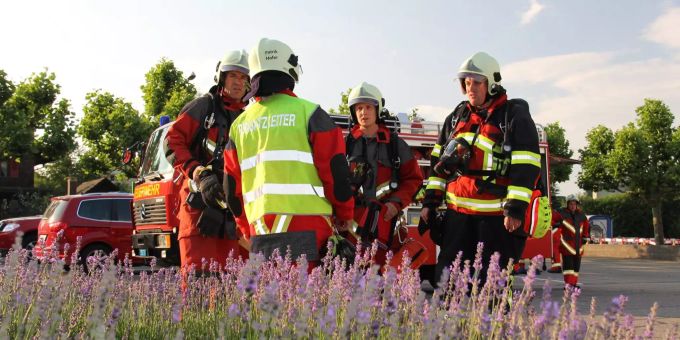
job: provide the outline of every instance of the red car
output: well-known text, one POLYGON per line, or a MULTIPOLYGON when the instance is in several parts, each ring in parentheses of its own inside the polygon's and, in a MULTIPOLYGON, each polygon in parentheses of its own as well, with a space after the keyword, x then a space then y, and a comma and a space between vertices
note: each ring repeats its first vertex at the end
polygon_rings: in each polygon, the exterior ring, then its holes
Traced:
POLYGON ((118 259, 123 260, 126 254, 131 254, 131 237, 133 229, 131 218, 131 207, 132 195, 125 193, 95 193, 89 194, 54 197, 45 212, 38 228, 38 241, 34 249, 34 255, 39 259, 44 258, 53 245, 60 232, 62 237, 56 250, 57 256, 64 259, 66 264, 70 263, 72 252, 77 243, 77 238, 81 237, 80 251, 78 257, 80 261, 98 253, 107 254, 111 253, 114 249, 118 249, 118 259), (70 246, 68 256, 64 258, 63 247, 67 242, 70 246))
POLYGON ((13 247, 16 237, 19 232, 23 232, 23 236, 21 244, 22 248, 31 250, 33 248, 37 240, 37 236, 38 226, 43 216, 37 216, 13 218, 0 221, 0 254, 3 254, 13 247))

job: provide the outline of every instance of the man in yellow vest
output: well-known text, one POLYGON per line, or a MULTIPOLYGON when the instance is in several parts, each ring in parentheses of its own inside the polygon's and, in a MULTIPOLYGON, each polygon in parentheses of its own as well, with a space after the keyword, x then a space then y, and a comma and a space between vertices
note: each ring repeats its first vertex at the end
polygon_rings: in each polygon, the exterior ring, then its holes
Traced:
POLYGON ((298 58, 286 44, 277 40, 262 38, 253 49, 249 57, 249 65, 252 73, 251 90, 247 97, 254 97, 255 101, 234 121, 230 131, 230 140, 225 150, 225 188, 228 204, 235 216, 240 229, 251 239, 251 253, 262 253, 268 257, 277 249, 283 256, 289 248, 293 259, 305 254, 312 268, 319 259, 319 252, 332 234, 332 217, 342 231, 352 224, 354 202, 348 180, 349 172, 345 154, 345 145, 341 130, 320 106, 296 96, 293 90, 301 72, 298 58))

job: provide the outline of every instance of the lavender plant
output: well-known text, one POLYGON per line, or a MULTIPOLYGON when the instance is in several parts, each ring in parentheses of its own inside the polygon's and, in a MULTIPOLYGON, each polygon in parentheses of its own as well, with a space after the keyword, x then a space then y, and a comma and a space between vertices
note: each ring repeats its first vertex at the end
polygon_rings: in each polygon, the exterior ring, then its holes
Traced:
MULTIPOLYGON (((654 333, 657 304, 652 307, 644 329, 638 335, 632 324, 632 316, 624 313, 625 296, 616 297, 604 315, 596 317, 593 299, 590 315, 578 315, 579 289, 568 287, 561 301, 551 300, 551 288, 547 281, 538 292, 533 287, 540 258, 533 259, 521 289, 513 290, 512 262, 506 268, 500 268, 498 253, 491 257, 484 283, 480 279, 482 245, 478 246, 475 262, 461 261, 461 253, 444 274, 435 292, 429 296, 421 291, 418 272, 409 268, 408 256, 398 271, 392 267, 381 273, 373 260, 377 248, 359 249, 353 265, 348 266, 339 258, 326 257, 309 273, 306 258, 293 259, 287 254, 274 254, 269 260, 257 255, 246 261, 232 256, 222 266, 207 258, 201 267, 183 271, 176 268, 157 268, 153 262, 150 271, 134 273, 130 259, 117 263, 115 254, 88 258, 89 274, 76 264, 64 272, 64 262, 52 251, 38 263, 17 246, 6 257, 0 267, 0 337, 15 339, 89 338, 154 339, 256 338, 353 339, 375 338, 436 339, 450 338, 491 339, 521 338, 530 339, 587 339, 677 337, 677 326, 664 335, 654 333), (538 295, 541 299, 539 305, 530 303, 538 295)), ((69 253, 74 264, 79 245, 75 245, 69 253)))

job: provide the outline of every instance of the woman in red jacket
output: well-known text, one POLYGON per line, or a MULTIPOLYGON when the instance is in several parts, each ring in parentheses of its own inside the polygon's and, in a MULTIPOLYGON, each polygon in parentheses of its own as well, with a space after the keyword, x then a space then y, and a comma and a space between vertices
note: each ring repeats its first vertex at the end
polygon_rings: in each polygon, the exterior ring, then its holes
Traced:
POLYGON ((357 234, 365 244, 377 239, 380 251, 376 257, 376 262, 381 265, 385 265, 385 256, 387 249, 398 250, 400 245, 394 230, 399 213, 411 203, 413 197, 424 181, 420 169, 407 144, 385 126, 383 112, 384 99, 379 90, 373 85, 363 82, 351 90, 348 99, 352 122, 355 124, 347 137, 347 154, 350 167, 350 181, 355 197, 355 220, 358 224, 357 234))

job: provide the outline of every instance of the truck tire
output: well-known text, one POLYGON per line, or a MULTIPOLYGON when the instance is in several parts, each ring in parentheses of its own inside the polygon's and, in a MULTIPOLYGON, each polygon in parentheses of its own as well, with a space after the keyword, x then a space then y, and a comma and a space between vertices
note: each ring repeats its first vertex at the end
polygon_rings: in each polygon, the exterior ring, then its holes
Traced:
POLYGON ((87 258, 91 256, 108 255, 112 252, 111 248, 106 245, 102 244, 93 244, 84 248, 80 253, 79 260, 79 264, 82 264, 85 273, 89 273, 90 267, 88 269, 87 258))

